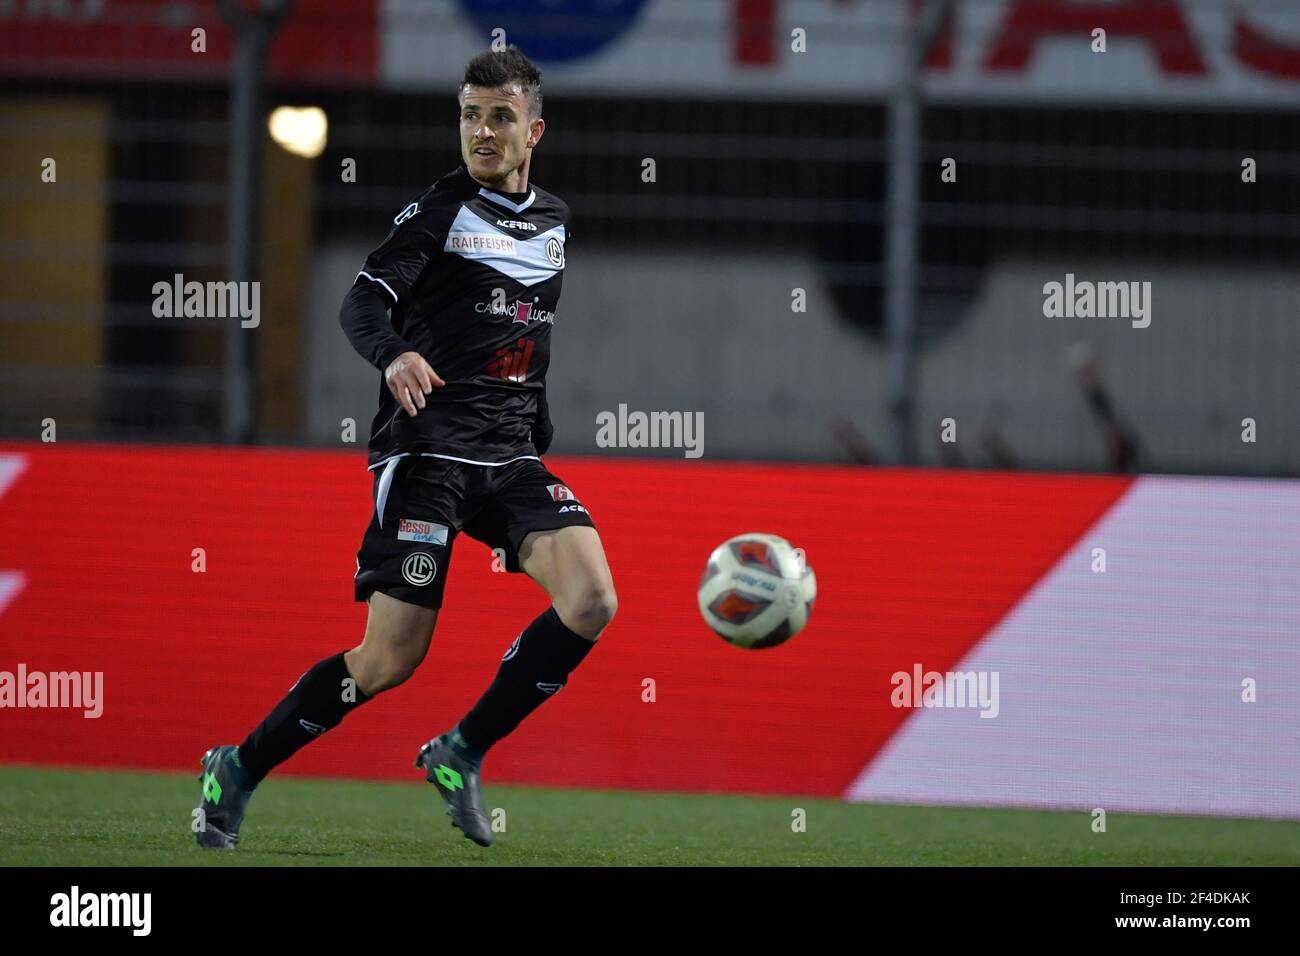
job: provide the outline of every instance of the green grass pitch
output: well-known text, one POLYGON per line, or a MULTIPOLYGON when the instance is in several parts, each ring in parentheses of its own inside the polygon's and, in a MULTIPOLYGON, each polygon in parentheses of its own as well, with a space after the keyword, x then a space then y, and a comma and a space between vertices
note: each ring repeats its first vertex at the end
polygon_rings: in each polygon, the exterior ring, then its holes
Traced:
POLYGON ((863 805, 815 798, 663 794, 485 785, 486 806, 505 810, 505 828, 492 848, 478 848, 451 827, 438 796, 414 771, 412 784, 269 778, 252 800, 236 852, 198 848, 189 826, 198 795, 197 774, 128 773, 0 767, 0 865, 300 865, 795 865, 1032 865, 1105 866, 1300 865, 1300 823, 1109 814, 1106 833, 1093 833, 1090 813, 863 805), (806 832, 792 830, 794 808, 806 810, 806 832))

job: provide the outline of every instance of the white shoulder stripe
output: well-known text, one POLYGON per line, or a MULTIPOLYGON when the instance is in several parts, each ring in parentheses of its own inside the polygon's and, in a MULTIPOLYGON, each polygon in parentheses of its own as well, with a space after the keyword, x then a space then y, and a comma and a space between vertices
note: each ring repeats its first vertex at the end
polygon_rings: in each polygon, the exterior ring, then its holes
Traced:
POLYGON ((359 272, 357 278, 364 276, 370 280, 378 283, 393 296, 395 302, 398 302, 398 296, 384 280, 373 276, 363 270, 364 271, 359 272))
POLYGON ((462 206, 448 231, 443 250, 481 263, 527 286, 531 286, 550 278, 564 269, 565 226, 560 224, 527 239, 513 237, 462 206))

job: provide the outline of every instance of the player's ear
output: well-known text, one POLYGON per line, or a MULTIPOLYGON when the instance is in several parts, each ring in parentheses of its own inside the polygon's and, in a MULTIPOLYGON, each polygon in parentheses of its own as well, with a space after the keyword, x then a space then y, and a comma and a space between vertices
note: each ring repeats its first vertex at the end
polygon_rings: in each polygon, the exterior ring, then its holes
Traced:
POLYGON ((527 145, 530 148, 536 146, 542 135, 545 129, 545 120, 539 117, 531 122, 529 138, 527 145))

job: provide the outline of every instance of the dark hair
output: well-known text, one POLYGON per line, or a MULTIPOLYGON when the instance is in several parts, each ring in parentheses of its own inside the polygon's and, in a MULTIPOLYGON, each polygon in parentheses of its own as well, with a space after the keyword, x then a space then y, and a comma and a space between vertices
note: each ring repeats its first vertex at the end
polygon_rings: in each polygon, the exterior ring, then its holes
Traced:
POLYGON ((542 115, 541 72, 516 46, 512 45, 501 51, 486 51, 474 57, 467 65, 461 85, 457 90, 458 98, 465 85, 492 88, 498 88, 516 83, 520 86, 528 100, 530 116, 535 119, 542 115))

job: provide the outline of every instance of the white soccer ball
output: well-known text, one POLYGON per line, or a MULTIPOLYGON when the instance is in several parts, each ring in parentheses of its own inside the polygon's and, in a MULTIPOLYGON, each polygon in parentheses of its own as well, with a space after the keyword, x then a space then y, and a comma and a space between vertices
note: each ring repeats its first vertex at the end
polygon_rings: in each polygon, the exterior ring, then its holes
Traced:
POLYGON ((710 555, 698 589, 698 604, 705 621, 714 632, 736 646, 748 649, 769 648, 785 642, 798 633, 807 623, 816 595, 816 578, 802 554, 781 537, 763 533, 747 533, 732 538, 717 547, 710 555))

